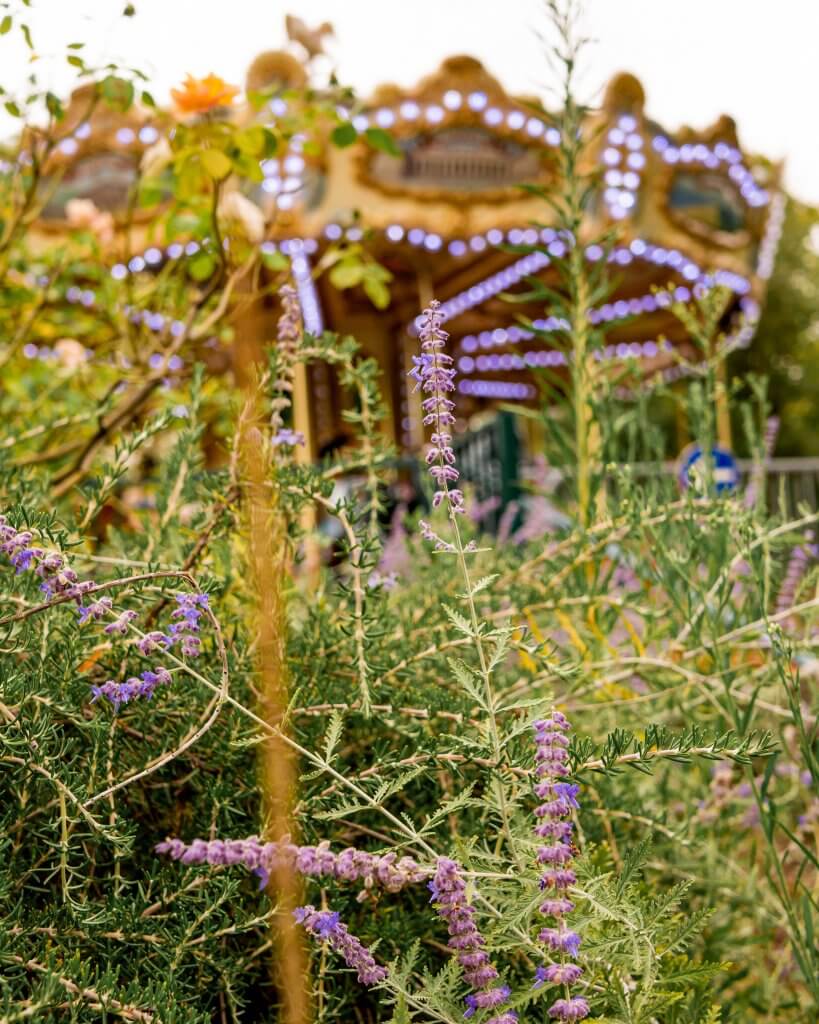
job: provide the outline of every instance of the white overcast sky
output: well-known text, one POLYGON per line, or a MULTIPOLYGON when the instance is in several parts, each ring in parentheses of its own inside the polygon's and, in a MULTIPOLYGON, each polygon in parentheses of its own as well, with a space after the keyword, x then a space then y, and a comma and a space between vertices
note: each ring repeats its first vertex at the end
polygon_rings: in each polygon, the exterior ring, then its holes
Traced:
MULTIPOLYGON (((257 52, 284 44, 284 13, 296 13, 310 25, 329 19, 337 31, 330 47, 340 78, 365 96, 382 81, 410 86, 454 52, 477 56, 511 93, 542 94, 554 81, 534 31, 546 27, 541 0, 259 0, 134 0, 138 14, 129 20, 119 17, 126 0, 34 0, 28 16, 41 60, 38 65, 56 91, 70 88, 70 68, 47 60, 70 41, 86 41, 88 59, 120 59, 149 73, 157 100, 166 102, 169 88, 188 72, 200 75, 214 70, 227 80, 242 83, 246 66, 257 52)), ((683 124, 704 128, 723 112, 736 119, 742 144, 749 150, 786 161, 786 184, 797 197, 819 205, 819 0, 586 0, 586 27, 595 42, 587 54, 583 99, 599 98, 601 85, 617 70, 631 70, 642 80, 647 94, 647 113, 672 130, 683 124)), ((13 90, 22 86, 27 70, 26 56, 14 33, 0 39, 0 84, 13 90)))

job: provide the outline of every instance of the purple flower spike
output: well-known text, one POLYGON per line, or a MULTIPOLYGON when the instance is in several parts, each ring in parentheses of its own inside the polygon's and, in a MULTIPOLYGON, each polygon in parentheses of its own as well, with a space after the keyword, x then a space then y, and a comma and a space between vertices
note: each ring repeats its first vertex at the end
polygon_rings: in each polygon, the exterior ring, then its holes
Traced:
POLYGON ((326 942, 343 957, 348 966, 355 970, 359 981, 368 986, 378 985, 387 978, 387 970, 376 962, 369 950, 354 936, 340 920, 338 913, 329 911, 318 911, 311 905, 295 909, 294 918, 314 937, 326 942))
MULTIPOLYGON (((486 943, 474 920, 475 912, 466 895, 466 885, 457 862, 447 858, 438 858, 435 875, 429 884, 438 913, 447 923, 450 936, 448 946, 456 955, 463 972, 465 981, 476 991, 466 998, 467 1009, 464 1017, 471 1017, 478 1009, 499 1007, 509 998, 510 990, 504 986, 491 987, 498 977, 498 973, 484 949, 486 943)), ((503 1015, 496 1020, 503 1020, 503 1015)))
POLYGON ((567 963, 563 964, 551 964, 547 966, 537 967, 535 974, 536 981, 532 988, 539 988, 545 983, 557 985, 570 985, 579 979, 583 973, 583 969, 576 964, 567 963))
POLYGON ((443 540, 430 526, 425 520, 419 520, 419 527, 423 538, 428 541, 434 544, 436 551, 454 553, 456 549, 452 544, 443 540))
MULTIPOLYGON (((533 722, 536 747, 535 758, 537 783, 533 789, 542 802, 535 810, 536 823, 535 834, 540 840, 547 840, 537 850, 537 863, 544 867, 540 882, 541 889, 551 893, 540 904, 540 913, 553 920, 556 925, 539 930, 538 939, 557 960, 537 968, 533 988, 537 989, 545 985, 560 985, 566 988, 582 977, 583 968, 566 961, 578 958, 581 941, 580 935, 567 927, 564 919, 575 907, 565 893, 577 880, 571 865, 574 855, 571 815, 578 807, 579 786, 564 780, 568 773, 569 720, 561 713, 555 710, 549 717, 533 722)), ((581 997, 558 999, 548 1011, 551 1018, 565 1021, 582 1019, 589 1014, 588 1003, 581 997)))
POLYGON ((459 473, 455 465, 455 455, 451 445, 452 438, 450 430, 455 421, 453 413, 454 403, 445 395, 455 390, 453 359, 444 350, 448 334, 441 327, 444 317, 437 300, 432 300, 423 315, 420 329, 421 357, 413 356, 414 366, 409 375, 416 381, 414 390, 422 390, 426 396, 422 401, 423 425, 432 426, 431 443, 426 455, 430 473, 437 486, 432 503, 434 508, 446 502, 451 515, 465 513, 464 499, 462 491, 448 487, 459 479, 459 473))
POLYGON ((335 855, 327 844, 299 847, 285 839, 279 842, 260 843, 256 836, 247 839, 207 841, 196 839, 187 845, 177 838, 156 845, 157 854, 166 854, 185 863, 207 863, 213 865, 231 865, 240 864, 264 878, 279 864, 286 863, 294 870, 307 877, 332 877, 343 881, 364 882, 364 893, 376 887, 381 887, 390 892, 397 892, 411 884, 416 884, 428 878, 428 873, 409 857, 397 858, 395 854, 376 855, 349 847, 335 855))

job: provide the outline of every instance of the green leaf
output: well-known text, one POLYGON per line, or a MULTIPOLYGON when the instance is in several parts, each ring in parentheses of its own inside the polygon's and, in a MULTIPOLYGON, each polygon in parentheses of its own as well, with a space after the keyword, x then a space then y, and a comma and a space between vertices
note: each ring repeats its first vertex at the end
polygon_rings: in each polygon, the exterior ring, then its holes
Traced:
POLYGON ((100 86, 101 96, 108 106, 115 110, 124 111, 128 110, 134 101, 134 87, 131 82, 116 75, 108 75, 102 82, 100 86))
POLYGON ((371 147, 394 157, 402 157, 402 151, 391 134, 380 128, 372 127, 365 130, 365 138, 367 142, 371 147))
POLYGON ((151 93, 146 90, 141 91, 141 101, 144 105, 152 108, 156 108, 156 102, 151 93))
POLYGON ((329 277, 332 284, 337 288, 341 290, 353 287, 361 283, 364 276, 364 265, 357 261, 342 260, 334 266, 330 272, 329 277))
POLYGON ((472 625, 468 620, 455 609, 445 604, 443 607, 446 614, 455 628, 468 637, 475 637, 472 625))
POLYGON ((367 273, 364 277, 363 282, 363 290, 372 303, 377 309, 382 310, 388 306, 390 301, 390 292, 388 287, 379 279, 371 274, 367 273))
POLYGON ((399 993, 398 997, 396 1001, 393 1013, 388 1024, 412 1024, 412 1020, 410 1015, 405 997, 403 993, 399 993))
POLYGON ((210 253, 200 252, 189 261, 188 266, 188 272, 193 279, 200 282, 208 279, 214 272, 216 265, 216 260, 210 253))
POLYGON ((462 687, 476 703, 482 709, 488 712, 486 697, 482 685, 479 684, 472 671, 461 659, 448 658, 448 663, 456 678, 462 687))
POLYGON ((66 60, 69 65, 82 69, 85 67, 85 63, 82 57, 73 54, 67 56, 66 60))
POLYGON ((6 101, 4 104, 5 109, 11 116, 16 117, 21 117, 22 115, 20 109, 17 104, 13 101, 6 101))
POLYGON ((30 51, 34 49, 30 31, 29 27, 25 24, 21 24, 20 27, 21 32, 23 35, 27 46, 30 51))
POLYGON ((200 159, 203 167, 208 174, 213 178, 217 180, 221 180, 228 176, 233 168, 230 160, 224 152, 214 149, 210 149, 202 152, 200 159))
POLYGON ((351 145, 357 140, 358 136, 357 130, 351 122, 344 122, 336 127, 331 134, 331 142, 342 149, 351 145))
POLYGON ((127 18, 133 17, 136 13, 136 9, 134 3, 127 3, 123 11, 122 16, 127 18))
POLYGON ((234 172, 242 177, 254 182, 261 182, 264 178, 264 174, 262 170, 258 156, 253 156, 240 152, 233 156, 232 160, 234 172))
POLYGON ((272 252, 263 252, 261 258, 263 263, 267 268, 277 272, 287 270, 289 266, 289 259, 281 252, 277 250, 272 252))
POLYGON ((332 762, 334 753, 342 733, 344 722, 343 717, 340 710, 336 709, 332 712, 325 737, 324 761, 328 764, 332 762))
POLYGON ((473 586, 471 590, 471 596, 474 596, 486 588, 500 575, 496 573, 480 578, 473 586))
POLYGON ((6 15, 0 23, 0 35, 5 35, 10 31, 12 24, 12 19, 10 15, 6 15))
POLYGON ((265 143, 266 129, 261 125, 254 125, 246 129, 236 132, 234 136, 234 140, 237 147, 242 153, 252 156, 261 156, 265 151, 265 143))
POLYGON ((45 98, 46 108, 53 118, 58 121, 62 120, 64 116, 64 112, 62 104, 58 96, 51 92, 47 92, 45 98))

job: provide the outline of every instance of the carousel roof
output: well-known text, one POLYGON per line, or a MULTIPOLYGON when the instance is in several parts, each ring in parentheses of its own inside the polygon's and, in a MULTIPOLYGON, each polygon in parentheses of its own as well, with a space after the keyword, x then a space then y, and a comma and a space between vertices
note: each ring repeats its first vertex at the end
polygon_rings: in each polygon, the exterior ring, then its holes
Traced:
MULTIPOLYGON (((562 144, 559 129, 536 98, 511 97, 477 59, 454 55, 411 90, 384 84, 360 110, 342 112, 358 131, 358 141, 342 149, 328 144, 307 153, 302 135, 293 135, 287 151, 262 164, 263 179, 253 196, 271 215, 271 237, 262 245, 290 252, 309 329, 319 330, 323 322, 320 298, 311 278, 311 256, 328 244, 364 236, 395 275, 389 318, 410 330, 418 304, 417 276, 422 271, 440 299, 461 353, 462 389, 477 396, 526 397, 524 386, 502 388, 504 376, 536 365, 558 365, 562 354, 534 345, 515 348, 530 338, 498 297, 532 273, 549 273, 550 257, 560 257, 566 244, 549 226, 544 200, 520 187, 525 184, 557 185, 555 151, 562 144), (397 143, 398 156, 366 144, 371 129, 386 129, 397 143), (538 245, 542 251, 525 254, 497 250, 499 244, 538 245)), ((667 131, 645 115, 645 92, 636 77, 622 73, 610 81, 602 105, 588 115, 587 171, 597 172, 599 184, 588 211, 585 253, 589 260, 609 259, 620 282, 614 300, 591 312, 600 324, 630 318, 628 335, 610 334, 611 357, 642 357, 653 367, 667 364, 662 345, 685 343, 666 308, 712 282, 726 286, 734 295, 734 312, 743 314, 733 343, 748 344, 773 263, 784 203, 779 192, 780 168, 741 150, 734 122, 724 115, 708 128, 667 131), (609 226, 618 229, 618 243, 605 253, 591 240, 609 226)), ((98 107, 86 118, 87 99, 80 90, 72 99, 66 122, 68 130, 54 159, 69 166, 44 218, 59 227, 62 202, 83 194, 110 210, 123 200, 141 154, 171 128, 168 115, 134 110, 125 115, 98 107)), ((305 82, 304 68, 291 54, 274 51, 258 56, 248 71, 248 88, 275 90, 264 110, 237 110, 237 118, 275 122, 294 111, 297 88, 305 82)), ((111 271, 121 277, 183 255, 191 246, 182 239, 161 248, 152 246, 111 271)), ((546 331, 561 326, 544 317, 535 325, 546 331)))

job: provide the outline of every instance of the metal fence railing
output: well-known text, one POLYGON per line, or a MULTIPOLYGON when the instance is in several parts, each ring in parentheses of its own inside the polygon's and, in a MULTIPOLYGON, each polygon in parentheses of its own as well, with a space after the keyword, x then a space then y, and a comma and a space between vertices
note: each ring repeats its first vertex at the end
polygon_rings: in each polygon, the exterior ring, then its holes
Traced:
POLYGON ((501 411, 487 423, 453 439, 453 445, 459 470, 464 481, 471 484, 477 503, 488 506, 485 513, 481 518, 485 529, 495 532, 505 509, 521 495, 521 462, 522 450, 515 416, 510 412, 501 411))
MULTIPOLYGON (((500 411, 488 421, 452 439, 462 482, 469 484, 475 501, 486 509, 481 516, 482 527, 489 532, 497 532, 506 510, 507 520, 504 529, 511 530, 526 516, 532 490, 526 480, 536 480, 519 434, 517 419, 513 413, 500 411)), ((741 493, 752 485, 757 494, 764 493, 766 506, 771 512, 785 519, 796 518, 800 507, 819 512, 819 457, 771 457, 758 464, 751 460, 738 460, 741 493)), ((644 486, 653 480, 660 486, 660 493, 670 498, 677 492, 677 461, 632 463, 618 467, 644 486)), ((422 463, 412 456, 394 461, 393 467, 399 471, 422 506, 428 504, 430 485, 422 463)), ((554 466, 549 498, 560 508, 570 499, 571 468, 554 466)), ((619 474, 616 467, 611 473, 610 495, 615 496, 619 474)))
MULTIPOLYGON (((483 518, 483 526, 492 532, 496 530, 506 508, 513 502, 520 506, 526 503, 524 451, 518 432, 515 415, 500 411, 491 421, 455 439, 453 445, 463 480, 469 482, 479 503, 489 503, 493 507, 483 518)), ((806 507, 811 511, 819 511, 819 457, 780 457, 767 459, 760 464, 750 460, 738 460, 742 492, 752 485, 757 493, 764 492, 766 507, 773 513, 784 518, 796 518, 799 508, 806 507)), ((651 478, 664 477, 675 490, 678 464, 670 461, 659 463, 633 463, 628 468, 633 478, 645 482, 651 478)), ((557 487, 553 496, 559 503, 571 471, 561 470, 564 478, 563 485, 557 487)))

